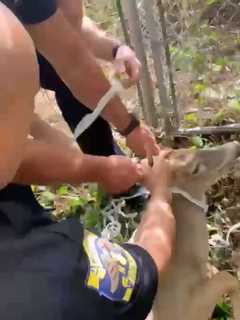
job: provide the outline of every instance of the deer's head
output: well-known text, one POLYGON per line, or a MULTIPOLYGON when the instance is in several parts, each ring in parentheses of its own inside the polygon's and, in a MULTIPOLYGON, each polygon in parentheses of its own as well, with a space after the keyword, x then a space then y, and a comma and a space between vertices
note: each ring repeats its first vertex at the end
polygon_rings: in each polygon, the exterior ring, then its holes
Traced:
POLYGON ((210 186, 226 172, 237 158, 240 157, 240 144, 236 142, 231 142, 217 147, 201 150, 181 149, 172 151, 169 155, 169 161, 172 168, 173 176, 173 187, 188 193, 197 199, 200 199, 210 186))

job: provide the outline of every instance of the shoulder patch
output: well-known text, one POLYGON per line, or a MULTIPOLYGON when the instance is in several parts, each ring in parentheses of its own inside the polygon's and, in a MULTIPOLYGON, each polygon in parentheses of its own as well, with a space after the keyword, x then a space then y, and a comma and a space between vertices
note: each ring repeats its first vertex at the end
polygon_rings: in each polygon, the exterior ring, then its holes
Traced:
POLYGON ((133 257, 123 248, 120 245, 114 244, 107 240, 99 237, 90 232, 85 231, 83 245, 89 260, 89 268, 86 283, 87 287, 94 289, 101 295, 112 301, 125 302, 129 302, 132 296, 137 278, 137 264, 133 257))

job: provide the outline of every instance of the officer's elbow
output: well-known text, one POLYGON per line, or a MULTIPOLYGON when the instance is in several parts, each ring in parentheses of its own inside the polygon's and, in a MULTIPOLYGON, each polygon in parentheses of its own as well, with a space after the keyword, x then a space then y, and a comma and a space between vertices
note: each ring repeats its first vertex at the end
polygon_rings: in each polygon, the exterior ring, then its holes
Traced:
POLYGON ((7 185, 13 181, 15 174, 16 173, 15 170, 10 170, 7 168, 0 165, 0 190, 4 189, 7 185))

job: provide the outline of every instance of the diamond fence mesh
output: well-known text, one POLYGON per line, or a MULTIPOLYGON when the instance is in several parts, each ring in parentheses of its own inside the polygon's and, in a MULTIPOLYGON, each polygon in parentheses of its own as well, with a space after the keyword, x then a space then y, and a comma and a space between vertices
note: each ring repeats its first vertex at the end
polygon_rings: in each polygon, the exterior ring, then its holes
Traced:
POLYGON ((232 0, 189 0, 116 0, 126 38, 134 47, 143 65, 143 75, 139 90, 143 108, 143 112, 148 123, 154 127, 163 127, 168 134, 190 134, 220 132, 232 132, 240 129, 240 80, 239 76, 240 66, 240 1, 232 0))

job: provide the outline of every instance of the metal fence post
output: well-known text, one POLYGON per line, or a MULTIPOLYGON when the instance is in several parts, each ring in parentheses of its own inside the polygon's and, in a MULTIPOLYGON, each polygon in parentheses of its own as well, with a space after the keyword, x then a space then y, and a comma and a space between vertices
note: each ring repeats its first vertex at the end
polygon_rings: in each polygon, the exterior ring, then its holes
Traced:
POLYGON ((158 124, 156 111, 154 101, 154 96, 152 84, 150 75, 148 67, 147 57, 146 56, 142 38, 142 34, 140 26, 140 21, 139 19, 137 6, 135 0, 123 0, 122 2, 128 13, 130 36, 130 38, 136 51, 136 53, 142 64, 142 76, 141 83, 143 96, 143 100, 144 104, 143 109, 144 116, 147 124, 153 127, 157 127, 158 124))
POLYGON ((172 107, 170 99, 167 88, 165 83, 164 74, 162 55, 165 51, 163 47, 163 38, 160 30, 158 30, 158 26, 155 20, 153 10, 154 4, 154 0, 143 0, 143 5, 145 12, 146 26, 148 30, 150 36, 150 40, 152 55, 153 60, 158 84, 158 88, 161 107, 161 115, 164 119, 164 125, 166 133, 170 134, 173 130, 170 120, 170 112, 172 111, 172 107))
POLYGON ((180 122, 177 106, 177 103, 175 87, 173 72, 172 65, 171 56, 169 48, 168 38, 166 25, 165 16, 165 10, 163 5, 162 0, 156 0, 156 5, 158 9, 159 15, 159 20, 161 25, 163 38, 162 38, 164 50, 165 50, 166 64, 168 70, 169 80, 169 91, 172 105, 172 109, 174 121, 173 125, 176 130, 179 126, 180 122))
MULTIPOLYGON (((122 27, 123 33, 126 42, 130 47, 131 43, 131 42, 127 27, 124 15, 123 8, 121 2, 121 0, 116 0, 116 4, 122 27)), ((138 83, 137 86, 138 93, 141 110, 144 110, 144 106, 143 95, 142 89, 140 83, 138 83)))
MULTIPOLYGON (((175 70, 172 70, 172 62, 175 66, 181 81, 181 74, 184 82, 185 77, 184 72, 191 72, 196 79, 203 75, 204 70, 200 70, 191 65, 191 71, 182 70, 181 64, 178 59, 186 59, 189 49, 192 55, 196 54, 193 49, 197 47, 197 52, 196 61, 201 61, 201 55, 205 57, 207 61, 217 61, 215 57, 224 59, 220 51, 226 51, 224 40, 218 44, 214 50, 214 36, 216 39, 222 34, 224 39, 224 32, 231 31, 230 35, 238 44, 239 40, 239 22, 240 8, 237 0, 228 0, 221 2, 217 1, 209 4, 205 1, 196 0, 191 2, 166 0, 116 0, 126 40, 131 42, 134 46, 137 54, 143 65, 143 74, 141 84, 138 88, 140 102, 147 123, 155 127, 158 125, 158 117, 159 113, 154 104, 156 90, 152 86, 149 63, 153 61, 154 65, 153 73, 156 75, 161 108, 162 113, 165 121, 165 130, 166 134, 180 136, 220 134, 240 131, 240 124, 229 124, 222 126, 217 126, 197 127, 189 129, 181 126, 182 120, 178 111, 177 102, 184 106, 184 99, 186 95, 180 96, 176 100, 174 77, 176 75, 175 70), (208 49, 206 46, 208 34, 213 36, 208 49), (171 56, 168 42, 170 43, 176 55, 171 56), (201 27, 207 28, 208 33, 203 33, 201 27), (202 36, 204 46, 199 45, 202 36), (146 39, 148 42, 146 48, 144 44, 146 39)), ((219 101, 220 105, 226 103, 226 97, 219 101)), ((192 87, 190 81, 188 86, 186 86, 186 90, 192 87)), ((236 94, 236 102, 239 98, 236 94)), ((186 103, 190 102, 186 98, 186 103)))

